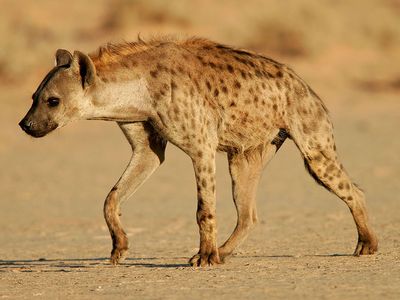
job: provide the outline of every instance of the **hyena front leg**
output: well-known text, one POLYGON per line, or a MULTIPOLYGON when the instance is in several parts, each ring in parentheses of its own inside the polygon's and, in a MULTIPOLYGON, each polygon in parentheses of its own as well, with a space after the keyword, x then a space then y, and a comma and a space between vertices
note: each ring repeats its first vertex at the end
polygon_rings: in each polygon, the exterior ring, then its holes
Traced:
POLYGON ((233 232, 226 242, 219 248, 219 254, 222 261, 234 251, 236 247, 240 245, 247 237, 251 228, 257 223, 256 198, 257 189, 263 169, 272 158, 277 151, 277 147, 273 144, 269 144, 262 149, 256 149, 242 153, 228 153, 228 157, 229 169, 232 181, 232 190, 233 198, 237 212, 237 224, 233 232))
POLYGON ((104 204, 104 216, 111 235, 113 247, 111 254, 111 263, 115 265, 119 263, 128 249, 128 240, 126 234, 123 229, 119 218, 120 212, 120 203, 133 194, 137 189, 153 172, 163 161, 166 142, 157 135, 151 126, 146 123, 120 123, 119 125, 132 147, 132 157, 125 171, 119 180, 109 193, 104 204))
POLYGON ((198 254, 194 255, 188 262, 193 266, 203 266, 219 264, 220 262, 217 245, 216 211, 215 172, 215 152, 199 150, 192 158, 196 178, 198 203, 197 212, 197 222, 199 227, 200 239, 200 248, 198 254))

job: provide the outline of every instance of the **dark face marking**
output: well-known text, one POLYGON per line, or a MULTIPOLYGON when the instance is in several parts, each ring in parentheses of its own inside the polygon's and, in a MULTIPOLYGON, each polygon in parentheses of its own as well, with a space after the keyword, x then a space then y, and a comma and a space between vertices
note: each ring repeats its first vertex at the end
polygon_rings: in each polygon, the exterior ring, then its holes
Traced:
POLYGON ((64 65, 62 66, 57 66, 52 69, 45 77, 42 81, 39 86, 35 92, 32 96, 32 99, 35 101, 40 95, 40 93, 50 80, 60 71, 64 69, 69 68, 69 65, 64 65))

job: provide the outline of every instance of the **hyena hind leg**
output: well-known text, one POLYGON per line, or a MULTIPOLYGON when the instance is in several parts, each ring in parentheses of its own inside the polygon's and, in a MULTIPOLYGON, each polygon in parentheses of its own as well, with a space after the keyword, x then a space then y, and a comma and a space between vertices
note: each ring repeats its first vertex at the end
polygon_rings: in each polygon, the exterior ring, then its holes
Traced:
POLYGON ((354 183, 353 183, 340 162, 338 160, 334 144, 332 132, 325 134, 314 135, 312 142, 310 136, 304 136, 295 138, 295 142, 302 153, 304 157, 305 167, 316 181, 327 189, 335 194, 346 203, 352 215, 356 225, 358 233, 358 242, 354 254, 355 256, 376 253, 378 246, 378 242, 375 234, 369 222, 364 194, 360 188, 354 183), (331 143, 325 143, 329 134, 331 143))
POLYGON ((237 211, 237 224, 232 234, 227 240, 219 249, 219 254, 222 261, 227 257, 232 254, 235 249, 246 239, 250 231, 254 226, 257 221, 256 200, 257 189, 263 169, 272 158, 283 142, 286 138, 286 136, 280 140, 278 146, 276 143, 268 144, 261 149, 256 149, 242 153, 228 153, 228 157, 229 169, 232 181, 232 191, 234 203, 237 211))

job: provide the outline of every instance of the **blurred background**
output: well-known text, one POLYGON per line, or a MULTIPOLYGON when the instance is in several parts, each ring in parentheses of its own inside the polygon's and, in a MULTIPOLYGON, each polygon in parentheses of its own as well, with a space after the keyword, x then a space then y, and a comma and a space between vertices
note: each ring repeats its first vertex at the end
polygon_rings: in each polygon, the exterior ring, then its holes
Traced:
MULTIPOLYGON (((32 94, 41 80, 54 63, 54 54, 57 48, 90 52, 107 42, 135 41, 139 33, 144 40, 167 33, 183 38, 194 35, 258 52, 290 65, 321 97, 329 109, 335 125, 335 133, 340 157, 351 175, 366 191, 373 220, 381 240, 381 254, 391 256, 398 251, 400 172, 400 0, 222 0, 218 1, 206 0, 95 0, 91 1, 13 0, 0 0, 0 195, 0 259, 30 259, 42 257, 106 257, 112 245, 102 215, 103 199, 121 174, 130 156, 130 148, 116 125, 105 122, 82 121, 70 125, 42 139, 33 139, 24 134, 16 125, 30 107, 32 94)), ((346 206, 314 183, 304 170, 302 161, 293 143, 287 142, 267 169, 259 190, 259 212, 261 223, 256 232, 243 247, 245 253, 294 254, 297 250, 301 253, 351 253, 355 244, 355 227, 346 206)), ((181 255, 189 257, 197 246, 196 204, 194 178, 190 160, 173 146, 169 144, 166 162, 123 208, 123 220, 129 236, 136 241, 130 255, 135 257, 181 255)), ((221 243, 235 226, 235 215, 230 194, 230 184, 224 154, 218 157, 218 209, 221 243)))

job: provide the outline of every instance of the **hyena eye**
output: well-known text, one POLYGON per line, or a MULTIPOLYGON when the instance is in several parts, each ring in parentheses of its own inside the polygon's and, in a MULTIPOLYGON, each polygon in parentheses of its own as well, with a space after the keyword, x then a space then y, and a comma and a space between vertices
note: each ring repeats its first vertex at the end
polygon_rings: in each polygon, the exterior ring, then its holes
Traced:
POLYGON ((55 107, 59 105, 60 99, 55 97, 49 97, 47 100, 47 105, 50 107, 55 107))

